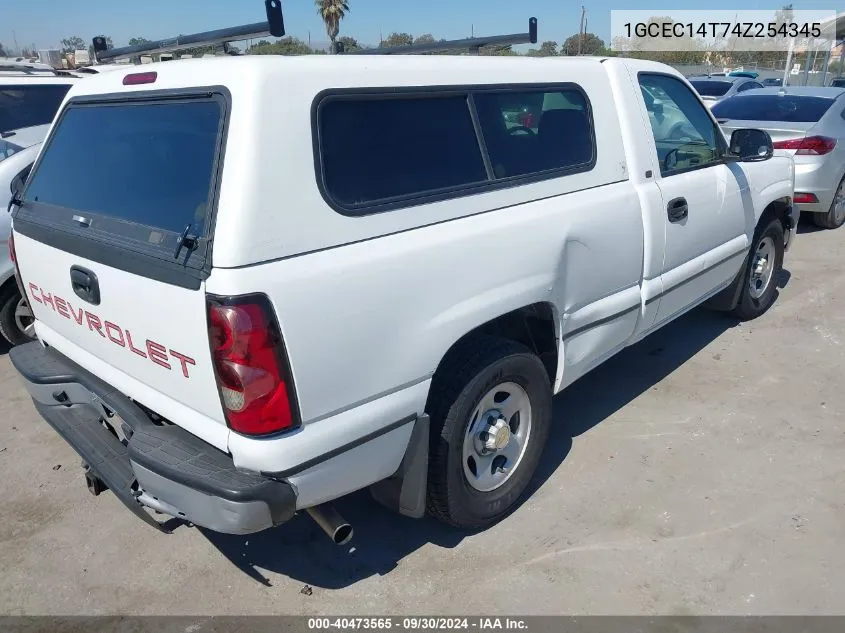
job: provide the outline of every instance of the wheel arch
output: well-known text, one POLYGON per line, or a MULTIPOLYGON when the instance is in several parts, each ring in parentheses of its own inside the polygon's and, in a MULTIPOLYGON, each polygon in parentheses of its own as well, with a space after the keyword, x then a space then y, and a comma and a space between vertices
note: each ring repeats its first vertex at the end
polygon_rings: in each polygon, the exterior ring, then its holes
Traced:
POLYGON ((550 302, 537 302, 509 311, 473 328, 454 341, 441 358, 434 373, 435 378, 447 359, 460 351, 461 347, 474 337, 482 335, 493 336, 517 342, 531 349, 543 362, 550 380, 550 384, 554 385, 556 380, 560 339, 560 322, 557 308, 550 302))

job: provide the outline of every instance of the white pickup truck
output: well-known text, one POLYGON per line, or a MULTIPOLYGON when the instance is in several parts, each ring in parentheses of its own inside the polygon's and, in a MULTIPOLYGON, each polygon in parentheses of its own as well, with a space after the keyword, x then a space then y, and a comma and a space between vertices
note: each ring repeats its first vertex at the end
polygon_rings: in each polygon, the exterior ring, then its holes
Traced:
POLYGON ((485 528, 518 506, 535 469, 552 425, 552 396, 612 355, 706 300, 747 320, 763 314, 773 301, 785 249, 794 234, 793 162, 773 155, 766 132, 737 129, 729 143, 689 83, 669 66, 630 59, 340 55, 290 58, 250 57, 172 62, 95 75, 71 89, 24 189, 15 198, 13 233, 19 280, 33 307, 38 340, 9 352, 40 413, 83 458, 91 491, 110 489, 136 514, 157 525, 147 508, 222 532, 249 533, 279 524, 307 509, 341 542, 350 529, 324 503, 368 486, 380 501, 411 517, 428 512, 460 528, 485 528), (94 167, 99 175, 94 184, 82 172, 94 167))

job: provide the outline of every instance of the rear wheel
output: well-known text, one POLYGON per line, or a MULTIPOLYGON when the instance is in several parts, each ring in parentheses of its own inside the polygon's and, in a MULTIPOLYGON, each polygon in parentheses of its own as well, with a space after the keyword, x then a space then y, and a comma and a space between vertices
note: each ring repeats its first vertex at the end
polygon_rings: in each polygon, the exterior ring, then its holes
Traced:
POLYGON ((742 288, 737 305, 733 311, 734 315, 742 320, 750 320, 758 317, 768 310, 775 298, 777 280, 782 268, 784 252, 784 236, 783 227, 778 219, 774 219, 755 233, 754 241, 745 265, 741 280, 742 288))
POLYGON ((817 213, 812 214, 814 223, 818 226, 823 228, 830 229, 840 228, 845 222, 845 176, 839 184, 830 208, 827 212, 817 213))
POLYGON ((489 337, 480 337, 470 341, 446 360, 435 376, 427 409, 431 419, 431 453, 429 462, 428 507, 430 513, 450 524, 465 529, 479 529, 489 526, 506 515, 518 505, 536 469, 549 432, 551 421, 551 385, 543 363, 527 348, 511 341, 489 337))
POLYGON ((19 294, 17 287, 13 287, 4 292, 0 298, 0 333, 6 341, 12 345, 18 345, 34 340, 34 319, 26 299, 19 294))

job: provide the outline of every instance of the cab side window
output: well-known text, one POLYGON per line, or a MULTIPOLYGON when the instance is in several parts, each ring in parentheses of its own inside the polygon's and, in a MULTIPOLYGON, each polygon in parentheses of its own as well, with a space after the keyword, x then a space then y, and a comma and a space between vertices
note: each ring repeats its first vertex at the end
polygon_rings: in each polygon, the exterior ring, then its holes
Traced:
POLYGON ((737 90, 738 93, 753 89, 761 88, 764 87, 760 84, 755 82, 747 82, 740 86, 737 90))
POLYGON ((721 163, 725 144, 721 133, 696 95, 679 79, 667 75, 640 73, 638 78, 646 105, 655 143, 662 177, 721 163))

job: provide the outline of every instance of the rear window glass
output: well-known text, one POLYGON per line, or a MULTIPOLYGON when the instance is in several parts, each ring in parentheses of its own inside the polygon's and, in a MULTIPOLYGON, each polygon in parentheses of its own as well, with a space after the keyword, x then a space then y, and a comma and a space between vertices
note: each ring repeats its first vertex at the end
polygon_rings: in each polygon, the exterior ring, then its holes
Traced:
POLYGON ((487 177, 466 96, 416 97, 381 98, 330 99, 321 103, 319 115, 320 153, 322 162, 324 186, 330 198, 356 215, 356 209, 401 197, 415 196, 486 181, 487 177))
POLYGON ((589 164, 594 157, 594 140, 586 98, 580 91, 572 89, 555 91, 543 90, 491 92, 475 94, 474 98, 484 138, 489 154, 494 174, 497 179, 535 174, 556 170, 575 168, 589 164))
POLYGON ((205 231, 223 108, 215 99, 184 102, 71 106, 64 114, 51 139, 25 193, 26 200, 87 212, 179 233, 189 225, 191 235, 202 235, 205 231))
POLYGON ((747 95, 732 97, 713 106, 712 111, 715 116, 720 119, 731 119, 757 121, 808 122, 817 122, 834 103, 833 99, 820 97, 771 94, 773 95, 747 95))
POLYGON ((64 85, 24 85, 0 86, 0 132, 10 131, 33 126, 51 123, 56 114, 63 99, 70 88, 70 84, 64 85))
POLYGON ((712 96, 716 97, 725 95, 732 86, 732 82, 720 81, 693 81, 690 82, 698 93, 703 96, 712 96))

